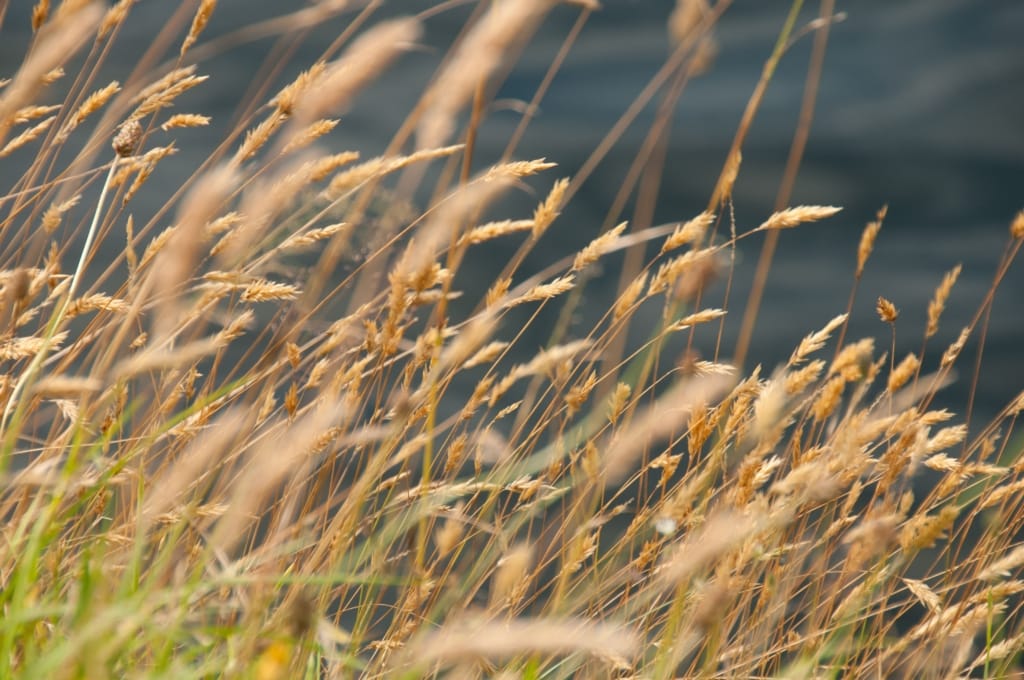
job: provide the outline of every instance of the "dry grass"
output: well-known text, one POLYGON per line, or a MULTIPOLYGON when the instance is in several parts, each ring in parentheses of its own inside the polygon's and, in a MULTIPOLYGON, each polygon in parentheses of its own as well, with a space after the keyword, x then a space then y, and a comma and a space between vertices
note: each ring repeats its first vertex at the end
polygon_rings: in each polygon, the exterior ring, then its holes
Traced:
MULTIPOLYGON (((483 3, 395 137, 370 161, 323 141, 365 86, 401 65, 430 15, 375 23, 374 2, 353 16, 340 56, 328 56, 244 116, 224 141, 146 224, 135 224, 134 195, 183 136, 211 122, 207 115, 169 110, 185 91, 211 85, 192 60, 217 3, 201 0, 193 16, 165 29, 168 67, 102 85, 98 67, 133 3, 38 2, 32 51, 0 91, 0 154, 25 160, 18 181, 2 195, 0 507, 0 663, 12 677, 336 678, 355 677, 1004 677, 1019 671, 1024 466, 1013 440, 1024 394, 985 426, 970 430, 931 404, 971 338, 983 336, 993 294, 1024 239, 1024 213, 1010 218, 1009 240, 991 290, 951 347, 931 346, 960 268, 940 276, 924 329, 907 328, 890 300, 855 301, 886 211, 864 230, 847 311, 803 338, 786 363, 773 370, 741 366, 754 326, 746 323, 735 355, 721 339, 729 295, 719 304, 714 281, 731 278, 737 247, 839 212, 828 206, 781 207, 758 226, 733 223, 733 191, 747 130, 796 25, 792 14, 755 90, 708 207, 678 224, 632 230, 610 206, 605 230, 578 252, 555 253, 543 272, 524 271, 521 264, 547 231, 565 228, 558 216, 586 177, 552 179, 545 160, 474 159, 476 131, 501 80, 554 3, 540 0, 483 3), (596 262, 626 251, 626 274, 606 314, 577 338, 565 321, 586 301, 596 262), (880 345, 900 335, 921 335, 922 349, 897 362, 872 339, 844 339, 854 303, 880 314, 880 345), (461 265, 495 238, 519 247, 489 282, 467 280, 461 265), (498 218, 486 206, 529 183, 543 196, 533 215, 498 218), (560 314, 545 349, 527 346, 523 332, 544 322, 543 307, 560 314), (719 349, 706 359, 678 350, 678 337, 711 339, 719 349), (658 323, 626 340, 641 305, 662 310, 658 323), (124 245, 112 264, 95 257, 98 240, 124 245), (93 52, 73 79, 62 71, 91 42, 93 52), (47 88, 64 79, 64 104, 45 105, 47 88)), ((713 67, 714 28, 729 4, 680 1, 667 23, 675 48, 645 98, 664 88, 673 102, 688 79, 713 67)), ((325 3, 244 30, 292 35, 343 11, 346 3, 325 3)), ((648 205, 661 164, 641 153, 623 192, 648 205)), ((669 106, 647 140, 657 144, 669 106)), ((581 23, 597 7, 576 2, 581 23)))

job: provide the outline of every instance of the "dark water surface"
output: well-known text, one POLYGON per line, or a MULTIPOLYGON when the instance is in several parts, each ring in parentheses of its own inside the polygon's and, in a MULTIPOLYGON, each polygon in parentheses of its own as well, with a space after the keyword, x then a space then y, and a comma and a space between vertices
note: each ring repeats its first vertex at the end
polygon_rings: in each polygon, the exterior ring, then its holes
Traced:
MULTIPOLYGON (((885 345, 889 330, 874 315, 875 298, 883 294, 900 308, 896 355, 919 350, 928 300, 946 270, 961 262, 964 269, 929 355, 930 369, 980 304, 1006 243, 1008 223, 1024 203, 1024 3, 1019 0, 867 0, 836 3, 847 18, 832 28, 813 129, 791 203, 832 204, 846 208, 836 219, 783 234, 764 300, 751 360, 770 366, 787 357, 800 338, 846 308, 860 231, 884 203, 890 208, 852 315, 851 337, 874 335, 885 345)), ((547 157, 560 167, 535 185, 543 191, 555 177, 573 175, 663 62, 670 48, 665 25, 672 1, 606 0, 604 9, 592 16, 517 151, 518 158, 547 157)), ((745 107, 790 4, 771 0, 739 0, 723 15, 718 28, 719 53, 710 72, 689 84, 676 111, 654 223, 686 219, 703 210, 745 107)), ((756 226, 771 212, 798 115, 812 43, 806 36, 784 57, 749 136, 735 193, 735 215, 741 231, 756 226)), ((180 153, 163 166, 141 198, 153 210, 168 197, 162 192, 193 172, 234 123, 237 104, 258 83, 253 83, 274 42, 269 39, 244 44, 204 61, 198 69, 211 80, 182 99, 173 111, 212 114, 217 125, 176 135, 180 153)), ((353 147, 369 157, 382 151, 420 93, 470 8, 459 7, 428 20, 423 49, 410 54, 363 94, 327 143, 334 151, 353 147)), ((653 118, 654 105, 648 107, 599 167, 527 265, 536 269, 594 238, 653 118)), ((1024 265, 1010 271, 993 306, 977 408, 978 418, 987 418, 1024 386, 1024 296, 1024 265)), ((529 100, 579 12, 575 7, 557 7, 504 86, 499 98, 529 100)), ((179 2, 140 2, 105 69, 104 78, 126 80, 138 57, 179 2)), ((230 33, 237 26, 283 13, 297 5, 269 1, 221 0, 203 40, 230 33)), ((11 76, 25 51, 32 2, 11 2, 0 38, 0 75, 11 76)), ((349 13, 312 32, 274 80, 272 91, 312 63, 353 17, 349 13)), ((477 157, 481 166, 498 158, 520 115, 509 109, 494 111, 482 128, 477 157)), ((734 338, 761 243, 749 238, 739 248, 728 335, 734 338)), ((618 278, 609 265, 578 317, 579 329, 604 312, 618 278)), ((948 391, 949 404, 962 410, 977 342, 973 338, 965 351, 960 381, 948 391)), ((433 2, 384 2, 379 17, 419 11, 433 2)), ((486 283, 499 263, 479 256, 466 265, 486 283)), ((13 184, 12 165, 0 166, 0 188, 13 184)), ((518 216, 526 216, 538 197, 524 195, 518 216)), ((637 324, 653 323, 659 309, 644 309, 637 324)), ((529 352, 545 342, 540 333, 523 344, 529 352)), ((800 24, 813 18, 818 4, 809 2, 800 24)), ((501 259, 508 252, 492 248, 487 257, 501 259)), ((112 255, 120 246, 112 243, 100 252, 112 255)), ((135 206, 137 222, 148 206, 135 206)))

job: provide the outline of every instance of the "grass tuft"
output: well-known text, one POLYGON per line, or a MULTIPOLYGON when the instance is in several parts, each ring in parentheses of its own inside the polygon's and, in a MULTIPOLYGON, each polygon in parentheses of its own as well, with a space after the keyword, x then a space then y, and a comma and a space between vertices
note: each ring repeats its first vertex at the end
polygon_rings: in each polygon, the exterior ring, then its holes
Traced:
MULTIPOLYGON (((933 345, 961 267, 946 272, 916 329, 912 310, 855 295, 887 214, 884 207, 862 231, 850 296, 823 327, 791 329, 801 340, 779 367, 743 367, 767 273, 756 279, 739 339, 726 333, 739 251, 764 238, 767 268, 780 230, 845 219, 834 206, 791 205, 783 189, 774 212, 747 224, 736 219, 743 143, 778 63, 800 37, 795 1, 746 110, 706 209, 679 223, 650 227, 670 111, 689 80, 714 70, 716 23, 728 19, 728 2, 681 0, 665 21, 673 46, 662 69, 575 177, 552 178, 553 162, 517 158, 516 145, 565 56, 560 54, 501 157, 485 158, 476 141, 502 83, 556 3, 548 0, 481 2, 391 140, 367 140, 376 157, 334 147, 361 92, 405 66, 428 38, 431 18, 462 3, 442 3, 419 16, 376 21, 377 3, 320 3, 232 33, 233 39, 274 34, 285 52, 311 28, 342 15, 350 29, 291 82, 239 103, 230 127, 202 113, 171 113, 190 90, 218 86, 199 70, 204 56, 224 47, 211 29, 217 2, 204 0, 163 29, 137 72, 106 60, 135 3, 37 2, 31 48, 0 89, 0 153, 18 174, 0 196, 0 402, 0 665, 17 678, 344 678, 1007 677, 1021 672, 1024 467, 1016 426, 1024 394, 984 425, 968 425, 975 389, 959 415, 933 405, 937 392, 953 380, 968 341, 985 338, 992 298, 1024 241, 1024 213, 1015 215, 993 284, 951 346, 933 345), (580 234, 568 211, 587 176, 656 92, 665 99, 599 233, 562 250, 551 234, 580 234), (171 185, 163 168, 179 142, 205 128, 225 136, 185 181, 171 185), (847 340, 853 309, 879 317, 879 336, 847 340), (896 333, 921 337, 921 350, 895 358, 896 333), (623 271, 613 296, 602 294, 602 266, 623 271), (533 213, 506 215, 525 189, 533 196, 533 213), (636 219, 619 218, 626 201, 636 203, 636 219), (138 197, 158 194, 156 209, 138 197)), ((578 16, 564 51, 599 3, 576 1, 556 10, 578 16)), ((791 159, 795 174, 811 118, 802 116, 791 159)), ((823 51, 830 13, 805 27, 823 51)))

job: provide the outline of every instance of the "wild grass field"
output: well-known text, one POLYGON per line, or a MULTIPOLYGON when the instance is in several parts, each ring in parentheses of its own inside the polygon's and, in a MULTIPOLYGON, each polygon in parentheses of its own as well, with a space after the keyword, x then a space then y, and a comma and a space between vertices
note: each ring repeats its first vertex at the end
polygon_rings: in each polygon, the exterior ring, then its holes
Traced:
MULTIPOLYGON (((936 271, 925 327, 906 324, 892 300, 857 297, 887 219, 886 195, 862 233, 849 290, 826 325, 797 329, 803 338, 779 366, 750 366, 778 234, 824 228, 844 215, 838 205, 792 205, 836 10, 833 2, 780 4, 779 31, 706 203, 678 222, 646 227, 664 167, 663 134, 691 79, 714 76, 716 26, 729 18, 729 0, 679 0, 664 16, 673 51, 636 101, 624 103, 623 126, 648 106, 657 112, 595 239, 577 251, 535 253, 550 230, 594 231, 561 215, 585 182, 588 166, 568 171, 543 158, 521 158, 516 149, 575 39, 599 4, 593 0, 479 0, 393 137, 377 140, 378 156, 331 146, 331 134, 366 89, 413 60, 431 19, 466 2, 442 2, 405 17, 379 16, 380 2, 327 1, 282 9, 279 18, 238 27, 238 36, 273 36, 286 60, 289 46, 328 21, 342 27, 334 44, 296 78, 237 105, 235 125, 181 184, 152 186, 182 139, 212 121, 177 104, 193 88, 217 88, 198 58, 214 48, 204 32, 217 0, 186 2, 114 83, 100 77, 135 1, 39 0, 31 13, 34 36, 20 64, 0 64, 0 162, 16 168, 14 184, 0 188, 0 518, 0 676, 16 678, 891 678, 1004 678, 1021 674, 1024 462, 1016 426, 1024 392, 987 423, 969 419, 978 383, 958 410, 934 405, 951 380, 976 377, 996 293, 1024 243, 1024 211, 1006 216, 1006 243, 988 290, 952 344, 936 341, 960 269, 936 271), (750 225, 736 220, 733 185, 743 173, 742 151, 777 66, 794 46, 812 44, 804 98, 774 210, 750 225), (500 157, 481 158, 476 139, 503 82, 555 5, 577 18, 500 157), (572 319, 592 301, 587 289, 613 276, 617 296, 582 333, 572 319), (850 312, 867 304, 879 315, 876 337, 848 333, 850 312), (749 291, 732 285, 740 250, 756 273, 749 291), (535 194, 535 208, 512 216, 503 200, 535 194), (155 212, 136 205, 142 190, 162 197, 155 212), (897 339, 915 338, 915 352, 896 353, 897 339), (737 337, 722 330, 733 314, 742 316, 737 337), (640 220, 620 216, 632 201, 640 220)), ((623 132, 617 124, 591 156, 596 164, 623 132)))

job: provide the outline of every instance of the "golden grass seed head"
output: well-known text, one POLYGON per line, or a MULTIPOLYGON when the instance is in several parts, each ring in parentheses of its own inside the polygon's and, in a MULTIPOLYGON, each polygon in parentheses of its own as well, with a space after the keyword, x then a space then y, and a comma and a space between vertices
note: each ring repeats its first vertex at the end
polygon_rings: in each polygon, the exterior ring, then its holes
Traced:
POLYGON ((735 388, 730 396, 732 400, 724 426, 724 433, 738 440, 745 436, 748 424, 752 417, 752 404, 760 392, 760 369, 758 365, 751 374, 735 388))
POLYGON ((980 572, 977 578, 981 580, 994 581, 998 581, 1008 579, 1012 572, 1024 564, 1024 545, 1019 545, 1011 551, 991 563, 980 572))
POLYGON ((301 292, 299 288, 293 285, 262 279, 258 279, 247 284, 243 290, 240 299, 244 302, 263 302, 277 300, 291 300, 297 298, 301 292))
POLYGON ((774 377, 763 384, 753 404, 753 435, 760 440, 768 434, 776 431, 786 424, 786 400, 785 383, 777 373, 774 377))
POLYGON ((942 609, 940 597, 923 581, 916 579, 905 578, 901 579, 911 593, 931 612, 937 613, 942 609))
POLYGON ((996 661, 1000 661, 1018 653, 1021 648, 1024 647, 1024 633, 1017 633, 995 643, 987 646, 985 648, 968 667, 975 668, 984 667, 991 664, 996 661))
POLYGON ((465 526, 464 522, 457 519, 453 516, 449 516, 441 526, 435 533, 435 541, 438 551, 441 556, 446 556, 452 553, 457 546, 461 541, 465 532, 465 526))
POLYGON ((69 305, 65 313, 70 318, 93 311, 102 311, 112 313, 124 313, 128 311, 129 305, 126 301, 108 296, 103 294, 92 294, 73 300, 69 305))
POLYGON ((885 431, 886 436, 892 436, 901 435, 911 428, 919 424, 921 417, 920 411, 915 407, 911 407, 898 414, 885 431))
POLYGON ((693 409, 689 420, 687 434, 687 447, 689 455, 695 460, 717 425, 722 413, 722 407, 710 408, 706 405, 699 405, 693 409))
POLYGON ((134 338, 129 345, 129 350, 133 352, 137 351, 145 347, 148 341, 149 337, 148 333, 144 332, 141 332, 134 338))
POLYGON ((848 315, 842 314, 832 319, 820 330, 810 334, 802 339, 797 348, 789 360, 789 365, 796 365, 803 361, 807 356, 821 349, 834 331, 847 321, 848 315))
POLYGON ((632 392, 631 388, 627 383, 619 382, 616 386, 611 395, 609 401, 608 416, 609 420, 612 424, 616 423, 623 412, 628 402, 632 392))
POLYGON ((970 600, 971 604, 991 602, 1000 602, 1011 596, 1024 591, 1024 581, 1018 580, 1004 580, 997 583, 993 583, 973 596, 970 600))
POLYGON ((911 517, 900 530, 899 542, 905 551, 914 552, 933 547, 939 540, 945 537, 959 515, 960 508, 952 503, 941 508, 937 514, 931 515, 924 514, 911 517))
POLYGON ((682 301, 689 301, 696 300, 711 283, 719 278, 728 265, 720 249, 707 249, 703 251, 690 251, 698 254, 692 266, 684 268, 674 282, 671 292, 672 299, 682 301))
POLYGON ((678 467, 682 459, 682 454, 671 454, 664 452, 648 462, 643 472, 645 473, 651 470, 661 470, 661 482, 664 486, 674 474, 678 467))
POLYGON ((296 383, 292 381, 285 396, 283 404, 287 413, 289 420, 294 420, 299 401, 298 391, 298 387, 296 383))
POLYGON ((291 341, 288 341, 285 346, 287 358, 292 369, 296 369, 301 364, 302 356, 300 347, 295 343, 291 341))
POLYGON ((97 91, 90 94, 60 130, 58 140, 66 140, 70 133, 93 113, 104 106, 113 96, 121 90, 120 83, 117 81, 113 81, 106 86, 97 91))
POLYGON ((672 331, 677 331, 690 328, 723 318, 727 313, 727 309, 709 308, 688 315, 668 326, 665 330, 672 331))
POLYGON ((326 62, 317 61, 307 70, 303 71, 290 83, 286 86, 271 100, 270 104, 276 107, 278 111, 286 117, 292 115, 298 102, 308 92, 310 88, 319 83, 327 67, 326 62))
POLYGON ((0 360, 18 360, 34 356, 40 353, 44 347, 57 348, 63 345, 69 335, 65 330, 48 339, 41 337, 16 337, 0 340, 0 360))
POLYGON ((939 423, 946 422, 954 417, 953 413, 944 409, 940 409, 938 410, 932 410, 921 414, 920 419, 921 424, 930 427, 939 423))
POLYGON ((148 180, 155 168, 155 164, 147 164, 139 169, 133 182, 123 194, 121 200, 121 206, 127 205, 144 183, 148 180))
POLYGON ((989 460, 996 449, 997 442, 1001 439, 1001 432, 997 430, 986 436, 981 437, 980 443, 978 447, 977 460, 982 461, 989 460))
POLYGON ((963 472, 968 475, 972 476, 976 475, 994 478, 1005 476, 1012 470, 1008 467, 984 463, 969 463, 964 466, 963 472))
POLYGON ((463 364, 463 368, 468 369, 479 365, 491 363, 509 347, 509 343, 502 341, 494 341, 489 343, 474 354, 463 364))
POLYGON ((970 327, 964 327, 956 340, 945 351, 941 360, 941 366, 946 369, 953 364, 963 349, 969 336, 971 331, 970 327))
POLYGON ((508 161, 489 167, 478 179, 483 182, 500 181, 515 181, 547 170, 556 167, 557 163, 549 162, 544 157, 536 159, 521 161, 508 161))
POLYGON ((41 272, 37 270, 36 275, 27 268, 22 267, 11 271, 0 272, 0 286, 2 286, 3 299, 5 304, 12 304, 22 307, 42 289, 42 280, 41 272))
POLYGON ((491 605, 492 609, 514 608, 522 598, 530 584, 529 574, 534 557, 534 549, 528 544, 520 544, 512 547, 498 562, 492 581, 491 598, 491 605))
POLYGON ((58 111, 63 107, 60 105, 34 105, 34 104, 18 110, 12 116, 11 125, 20 125, 53 113, 58 111))
POLYGON ((793 396, 802 393, 808 386, 819 378, 825 366, 824 360, 816 360, 811 362, 806 366, 800 369, 787 373, 785 379, 785 390, 788 395, 793 396))
POLYGON ((580 271, 596 261, 607 252, 614 247, 619 237, 627 225, 627 222, 623 222, 607 231, 589 244, 575 256, 571 271, 580 271))
POLYGON ((1010 499, 1016 499, 1020 493, 1024 492, 1024 480, 1019 480, 1009 484, 998 486, 982 494, 978 508, 983 509, 990 508, 1001 504, 1010 499))
POLYGON ((785 229, 792 228, 804 223, 818 221, 833 216, 843 208, 832 206, 798 206, 773 213, 768 219, 758 227, 756 231, 785 229))
POLYGON ((583 380, 574 385, 569 391, 564 398, 570 414, 572 414, 580 410, 592 391, 598 382, 598 377, 596 371, 592 370, 586 374, 583 380))
POLYGON ((208 23, 211 16, 217 4, 217 0, 201 0, 194 17, 190 29, 179 50, 179 55, 183 56, 196 41, 208 23))
POLYGON ((827 382, 816 398, 810 410, 816 421, 821 422, 831 415, 839 404, 844 389, 847 381, 842 375, 834 377, 827 382))
POLYGON ((45 73, 42 78, 42 83, 45 85, 49 85, 63 78, 66 74, 63 67, 58 66, 45 73))
POLYGON ((142 139, 143 131, 141 124, 135 119, 130 119, 121 125, 112 142, 112 147, 119 157, 124 158, 134 156, 142 139))
POLYGON ((476 245, 510 234, 533 230, 534 220, 514 220, 510 219, 485 223, 474 228, 459 238, 460 245, 476 245))
POLYGON ((561 178, 554 183, 547 197, 536 209, 533 218, 533 225, 532 229, 534 238, 539 238, 555 220, 560 213, 569 185, 569 178, 561 178))
POLYGON ((648 540, 643 543, 639 552, 632 565, 640 572, 646 572, 649 566, 660 556, 663 544, 663 540, 657 539, 648 540))
POLYGON ((1012 238, 1017 239, 1024 239, 1024 210, 1020 210, 1014 218, 1010 226, 1010 233, 1012 238))
POLYGON ((893 370, 889 378, 887 385, 887 392, 894 393, 904 385, 912 378, 917 375, 920 366, 920 362, 914 353, 909 353, 893 370))
POLYGON ((0 151, 0 158, 6 157, 18 149, 30 143, 45 133, 52 125, 56 120, 57 116, 52 116, 47 118, 8 141, 0 151))
POLYGON ((485 305, 490 308, 494 306, 506 296, 511 285, 511 277, 503 277, 493 283, 485 295, 485 305))
MULTIPOLYGON (((187 65, 189 66, 180 67, 169 72, 141 90, 135 97, 133 101, 137 103, 141 103, 153 98, 170 89, 180 82, 194 76, 196 69, 196 65, 187 65)), ((132 116, 134 119, 138 116, 132 116)))
POLYGON ((310 181, 317 183, 323 181, 326 177, 340 168, 353 162, 359 159, 359 152, 353 151, 346 151, 340 153, 334 154, 312 161, 307 172, 310 181))
POLYGON ((119 0, 107 10, 101 22, 97 33, 97 37, 102 38, 106 37, 112 30, 122 23, 129 14, 131 7, 139 0, 119 0))
POLYGON ((640 297, 647 286, 648 280, 648 276, 646 272, 642 272, 634 278, 618 297, 613 306, 613 320, 618 321, 622 319, 634 309, 634 305, 640 297))
POLYGON ((275 111, 256 126, 248 130, 232 160, 233 164, 238 165, 252 158, 269 140, 272 136, 285 122, 286 117, 275 111))
POLYGON ((960 443, 966 438, 968 428, 964 425, 957 425, 940 429, 935 435, 928 440, 925 449, 926 453, 932 453, 948 449, 960 443))
POLYGON ((406 156, 388 157, 383 156, 371 159, 337 174, 329 183, 324 192, 326 198, 334 200, 351 190, 367 182, 397 171, 416 163, 450 156, 462 150, 462 144, 432 149, 425 149, 406 156))
POLYGON ((465 421, 472 417, 479 408, 488 398, 492 391, 497 380, 497 375, 491 374, 484 377, 476 383, 472 392, 462 409, 459 416, 460 420, 465 421))
POLYGON ((519 297, 510 299, 504 302, 503 307, 510 308, 526 303, 547 300, 563 294, 570 290, 575 286, 576 278, 574 274, 569 274, 556 278, 548 283, 535 286, 519 297))
POLYGON ((884 323, 893 324, 896 320, 899 314, 899 311, 893 303, 887 299, 879 295, 876 305, 876 312, 878 313, 879 317, 884 323))
POLYGON ((742 152, 737 148, 727 159, 722 171, 715 189, 712 201, 712 205, 720 206, 725 204, 731 200, 733 188, 739 172, 742 162, 742 152))
POLYGON ((842 375, 847 381, 854 381, 859 380, 865 376, 874 350, 874 338, 869 337, 845 346, 839 353, 829 369, 829 375, 842 375))
POLYGON ((283 149, 282 153, 287 154, 306 147, 316 140, 329 133, 338 125, 340 121, 336 119, 321 119, 311 123, 307 126, 296 133, 288 140, 283 149))
POLYGON ((672 290, 685 272, 698 268, 701 263, 705 261, 708 256, 714 254, 715 248, 708 248, 699 250, 690 251, 667 262, 662 264, 650 281, 646 295, 651 296, 664 292, 672 290))
POLYGON ((161 130, 166 131, 176 128, 185 128, 206 126, 210 124, 211 118, 205 115, 182 113, 184 114, 175 114, 171 116, 160 126, 161 130))
POLYGON ((172 105, 177 98, 186 92, 208 80, 208 76, 198 76, 194 75, 195 66, 175 70, 144 90, 136 99, 139 103, 128 118, 138 120, 172 105))
POLYGON ((662 254, 685 245, 698 245, 702 243, 709 227, 713 224, 716 217, 714 213, 705 211, 679 226, 664 242, 661 249, 662 254))
POLYGON ((79 193, 58 204, 51 204, 44 213, 41 222, 42 229, 48 234, 52 234, 57 229, 64 214, 78 203, 81 197, 79 193))
POLYGON ((38 31, 39 29, 49 16, 50 6, 49 0, 39 0, 32 10, 31 23, 33 31, 38 31))
POLYGON ((957 265, 947 273, 934 293, 933 297, 928 306, 928 319, 925 334, 926 339, 934 336, 938 330, 939 324, 939 320, 945 308, 946 303, 953 287, 960 273, 961 269, 961 265, 957 265))
POLYGON ((855 274, 856 278, 860 278, 863 272, 866 263, 874 247, 875 242, 887 212, 887 206, 883 206, 878 212, 875 221, 868 223, 862 233, 857 254, 857 265, 855 274))
POLYGON ((341 222, 302 232, 297 232, 288 237, 279 247, 281 251, 305 249, 315 245, 320 242, 340 234, 350 227, 349 223, 345 222, 341 222))
POLYGON ((870 558, 884 554, 898 543, 900 524, 902 520, 901 516, 897 514, 878 514, 871 512, 844 536, 843 543, 851 546, 848 562, 854 569, 861 566, 870 558))
POLYGON ((121 170, 115 176, 111 186, 116 186, 124 184, 132 173, 139 172, 146 169, 151 168, 164 159, 177 154, 177 148, 172 145, 154 147, 140 155, 122 158, 119 163, 121 170))
POLYGON ((565 573, 572 574, 578 573, 583 567, 586 561, 593 557, 597 549, 600 536, 600 529, 591 531, 581 531, 570 542, 562 568, 565 573))

